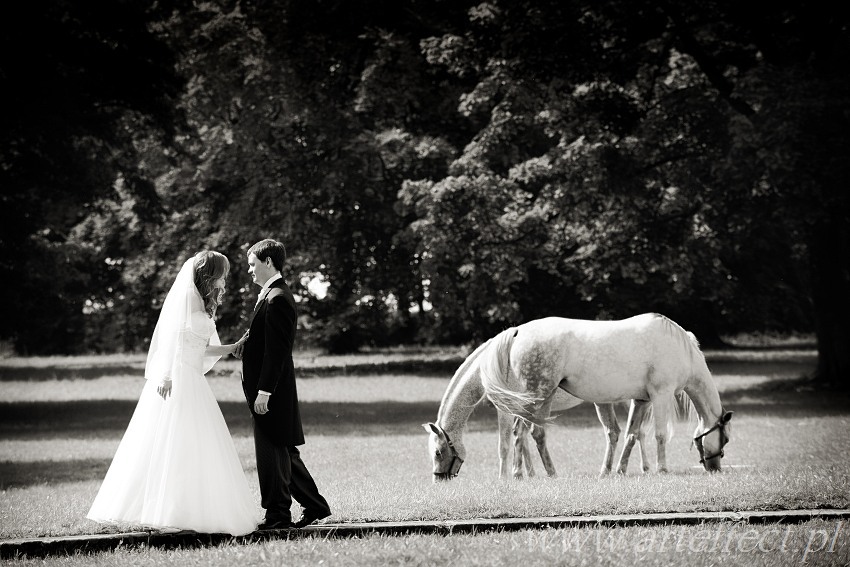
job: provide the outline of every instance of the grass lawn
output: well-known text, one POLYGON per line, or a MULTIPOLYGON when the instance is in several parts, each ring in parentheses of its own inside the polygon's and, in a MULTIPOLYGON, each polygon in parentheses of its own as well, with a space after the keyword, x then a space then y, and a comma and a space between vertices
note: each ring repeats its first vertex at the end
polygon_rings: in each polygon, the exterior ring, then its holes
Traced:
MULTIPOLYGON (((465 438, 469 455, 458 478, 451 483, 431 484, 425 433, 419 424, 433 420, 451 373, 322 375, 298 381, 307 438, 301 453, 335 512, 329 522, 569 515, 678 511, 850 507, 850 400, 812 390, 800 376, 813 368, 813 354, 799 351, 733 351, 706 353, 726 408, 736 411, 722 474, 707 475, 700 469, 696 450, 689 448, 692 425, 679 424, 668 452, 669 475, 639 475, 636 452, 626 477, 597 478, 605 440, 592 405, 586 404, 561 414, 549 428, 549 449, 560 474, 556 479, 537 477, 520 482, 497 480, 496 423, 494 410, 482 404, 473 415, 465 438)), ((138 371, 116 359, 107 360, 113 370, 92 370, 98 359, 90 359, 72 375, 45 375, 43 363, 29 380, 23 363, 0 365, 0 538, 92 533, 117 530, 131 526, 100 526, 84 518, 133 410, 143 383, 138 371)), ((396 538, 375 537, 335 543, 306 540, 178 552, 126 552, 120 563, 230 564, 247 558, 296 556, 306 564, 318 564, 312 550, 336 564, 356 563, 354 556, 372 558, 362 564, 387 563, 382 557, 413 557, 397 563, 441 563, 454 552, 463 564, 477 564, 474 549, 488 550, 499 540, 499 561, 483 553, 481 564, 508 564, 510 559, 544 565, 563 546, 562 535, 552 531, 552 541, 529 551, 530 533, 453 537, 443 543, 431 536, 396 538)), ((210 377, 252 487, 259 502, 249 418, 237 379, 226 369, 210 377)), ((615 565, 634 560, 649 532, 617 530, 628 543, 620 551, 595 556, 615 565)), ((798 526, 790 537, 803 550, 809 531, 832 527, 798 526)), ((757 566, 765 554, 738 551, 733 557, 757 566)), ((643 551, 651 561, 670 562, 668 554, 643 551)), ((835 549, 846 553, 847 536, 839 534, 835 549)), ((586 561, 584 554, 565 555, 568 564, 586 561)), ((674 556, 701 565, 699 556, 674 556)), ((109 565, 116 561, 107 554, 100 558, 109 565)), ((648 449, 654 466, 654 441, 648 449)), ((544 474, 537 458, 538 475, 544 474)))

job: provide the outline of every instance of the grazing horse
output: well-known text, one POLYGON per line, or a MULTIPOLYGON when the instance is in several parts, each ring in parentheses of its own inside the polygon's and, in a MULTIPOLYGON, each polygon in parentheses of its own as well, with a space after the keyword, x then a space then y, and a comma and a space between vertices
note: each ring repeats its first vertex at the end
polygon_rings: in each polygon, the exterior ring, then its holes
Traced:
MULTIPOLYGON (((482 384, 479 358, 490 348, 493 338, 481 345, 469 355, 454 374, 443 396, 436 422, 422 425, 431 434, 429 438, 429 450, 432 459, 434 480, 446 480, 455 477, 466 457, 463 434, 470 416, 477 405, 483 400, 485 392, 482 384)), ((508 414, 499 411, 499 478, 505 478, 508 473, 508 464, 507 455, 511 445, 511 439, 513 418, 508 414)), ((517 468, 524 454, 527 470, 532 473, 530 454, 526 442, 525 432, 521 435, 514 435, 515 453, 520 454, 514 460, 514 476, 521 476, 521 469, 517 468)), ((541 459, 548 473, 554 474, 554 468, 545 443, 545 429, 541 427, 531 432, 536 442, 541 459)), ((565 393, 564 410, 579 404, 583 401, 565 393)), ((539 418, 544 420, 548 415, 548 411, 539 418)))
POLYGON ((656 314, 646 314, 622 321, 604 322, 550 318, 530 322, 517 328, 511 328, 479 346, 456 371, 443 397, 436 422, 422 425, 430 433, 429 446, 435 481, 455 477, 466 455, 462 434, 473 408, 488 394, 499 411, 500 479, 507 475, 507 453, 511 445, 509 438, 513 433, 514 457, 513 476, 520 476, 523 456, 528 470, 530 456, 525 441, 525 426, 529 426, 547 473, 554 477, 555 471, 545 443, 545 423, 553 406, 562 411, 581 403, 582 399, 570 394, 571 388, 595 404, 598 416, 606 430, 607 444, 601 474, 609 473, 619 433, 613 402, 631 399, 626 439, 617 472, 625 473, 631 451, 636 441, 641 451, 643 472, 649 469, 642 449, 645 423, 654 417, 656 436, 659 444, 658 471, 666 470, 665 444, 668 439, 672 404, 683 401, 681 391, 686 392, 699 417, 694 441, 706 471, 719 470, 724 445, 729 441, 731 412, 724 411, 695 337, 667 318, 656 314), (514 377, 522 375, 513 367, 537 372, 531 377, 514 378, 518 386, 513 393, 507 386, 509 377, 497 378, 510 367, 514 377), (521 332, 523 341, 518 341, 519 350, 512 354, 510 347, 521 332), (520 384, 544 386, 537 394, 520 384), (657 404, 668 411, 649 412, 657 404), (486 367, 486 378, 482 381, 482 367, 486 367), (564 357, 569 357, 570 364, 564 364, 564 357), (617 387, 617 376, 624 382, 617 387))
MULTIPOLYGON (((651 402, 657 446, 657 471, 666 472, 666 443, 670 433, 672 414, 683 391, 693 404, 699 419, 694 437, 704 468, 711 472, 719 470, 724 445, 729 441, 731 412, 723 410, 717 389, 695 337, 668 318, 657 314, 645 314, 618 321, 588 321, 553 317, 536 320, 504 331, 489 341, 480 365, 481 382, 486 395, 498 410, 535 424, 542 424, 539 416, 546 416, 558 387, 577 398, 600 405, 631 399, 651 402)), ((639 404, 634 412, 647 410, 639 404)))
MULTIPOLYGON (((433 467, 434 480, 444 480, 456 476, 466 456, 463 440, 463 433, 469 418, 475 407, 483 400, 485 395, 480 372, 482 356, 487 350, 494 339, 489 339, 469 355, 454 374, 444 394, 438 413, 436 423, 423 424, 424 429, 430 433, 429 446, 433 467)), ((523 462, 528 476, 535 476, 526 435, 529 424, 524 418, 514 417, 500 410, 498 414, 499 434, 499 478, 505 478, 508 474, 508 454, 512 447, 514 451, 512 471, 514 478, 521 478, 523 462)), ((546 473, 553 478, 557 474, 546 444, 546 433, 543 424, 548 420, 550 411, 557 412, 566 411, 584 401, 558 389, 546 408, 542 408, 530 424, 530 433, 535 442, 546 473)), ((606 450, 601 475, 611 472, 614 448, 617 443, 620 431, 614 410, 614 404, 596 404, 597 414, 606 432, 606 450)), ((635 441, 642 447, 642 421, 639 417, 634 420, 636 427, 627 439, 626 445, 630 450, 635 441)), ((624 472, 629 458, 625 448, 619 464, 620 472, 624 472)), ((641 448, 641 454, 644 473, 648 468, 641 448)), ((630 417, 635 413, 635 402, 633 402, 630 417)))

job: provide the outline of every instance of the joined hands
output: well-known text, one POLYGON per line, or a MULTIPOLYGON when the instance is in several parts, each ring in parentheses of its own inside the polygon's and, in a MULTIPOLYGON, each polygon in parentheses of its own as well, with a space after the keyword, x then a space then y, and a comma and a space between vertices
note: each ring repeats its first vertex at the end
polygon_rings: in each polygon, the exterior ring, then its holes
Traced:
POLYGON ((248 338, 249 334, 247 331, 235 344, 235 349, 232 355, 238 359, 242 359, 243 349, 244 351, 244 345, 248 338))

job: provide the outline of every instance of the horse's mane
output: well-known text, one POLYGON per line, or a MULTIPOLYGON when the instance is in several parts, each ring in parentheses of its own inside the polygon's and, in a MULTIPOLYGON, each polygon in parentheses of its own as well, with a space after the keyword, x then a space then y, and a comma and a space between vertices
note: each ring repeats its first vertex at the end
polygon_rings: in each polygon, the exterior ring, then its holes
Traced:
MULTIPOLYGON (((696 336, 671 319, 663 315, 655 313, 656 318, 661 320, 667 332, 677 336, 681 341, 683 346, 689 353, 691 357, 691 370, 692 374, 696 374, 697 370, 695 366, 705 367, 705 359, 696 336)), ((672 403, 675 413, 676 419, 680 421, 695 422, 698 418, 695 406, 692 401, 684 391, 676 394, 672 403)), ((669 415, 674 416, 673 411, 669 415)), ((668 423, 668 430, 670 426, 668 423)))
POLYGON ((455 372, 450 381, 449 385, 444 393, 438 412, 438 421, 439 421, 447 401, 454 391, 460 378, 467 373, 467 372, 477 360, 480 355, 493 339, 491 338, 477 347, 472 353, 468 355, 455 372))
POLYGON ((655 313, 654 316, 662 321, 666 330, 670 333, 680 338, 684 346, 693 354, 697 355, 704 360, 704 355, 701 350, 699 342, 695 335, 687 330, 671 319, 661 314, 655 313))

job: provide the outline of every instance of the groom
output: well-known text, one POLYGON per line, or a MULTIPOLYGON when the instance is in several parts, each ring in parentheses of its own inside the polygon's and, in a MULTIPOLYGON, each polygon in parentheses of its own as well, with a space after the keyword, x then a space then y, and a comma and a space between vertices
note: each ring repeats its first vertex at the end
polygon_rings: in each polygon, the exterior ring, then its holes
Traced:
POLYGON ((280 274, 287 256, 284 245, 272 239, 265 239, 253 245, 247 252, 249 269, 253 282, 261 288, 241 355, 243 370, 243 390, 252 413, 256 456, 262 507, 266 510, 265 519, 258 529, 301 528, 332 513, 303 462, 297 447, 305 443, 300 416, 292 352, 296 331, 296 309, 293 296, 280 274), (293 496, 303 509, 303 516, 293 525, 290 510, 293 496))

